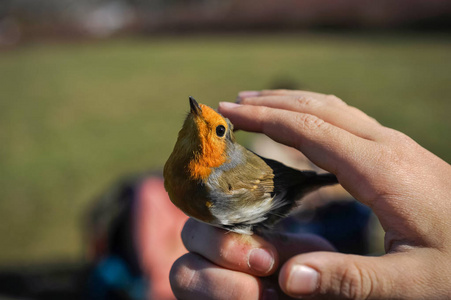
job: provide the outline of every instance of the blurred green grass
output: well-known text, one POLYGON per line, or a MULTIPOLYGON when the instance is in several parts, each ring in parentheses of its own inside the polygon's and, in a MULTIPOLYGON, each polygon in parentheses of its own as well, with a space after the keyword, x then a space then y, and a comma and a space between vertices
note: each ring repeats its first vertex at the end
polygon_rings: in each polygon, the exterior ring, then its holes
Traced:
POLYGON ((334 94, 371 115, 385 125, 401 130, 447 161, 451 161, 450 145, 451 43, 450 35, 386 34, 322 34, 261 35, 255 36, 194 36, 112 40, 95 43, 67 44, 29 44, 11 51, 0 52, 0 237, 0 264, 6 263, 81 257, 83 250, 80 225, 82 215, 95 196, 121 175, 151 169, 160 169, 172 149, 177 133, 188 110, 188 96, 192 95, 199 101, 216 107, 218 101, 234 101, 237 91, 269 88, 279 81, 295 82, 299 88, 334 94))

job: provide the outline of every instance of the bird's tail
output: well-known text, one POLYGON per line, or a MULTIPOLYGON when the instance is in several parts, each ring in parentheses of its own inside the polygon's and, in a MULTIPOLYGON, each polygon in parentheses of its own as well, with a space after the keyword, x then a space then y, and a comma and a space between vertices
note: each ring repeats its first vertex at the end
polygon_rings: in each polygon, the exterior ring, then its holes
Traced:
POLYGON ((308 176, 306 179, 306 184, 314 189, 329 185, 338 184, 338 180, 336 176, 334 174, 330 173, 319 174, 312 172, 312 176, 308 176))

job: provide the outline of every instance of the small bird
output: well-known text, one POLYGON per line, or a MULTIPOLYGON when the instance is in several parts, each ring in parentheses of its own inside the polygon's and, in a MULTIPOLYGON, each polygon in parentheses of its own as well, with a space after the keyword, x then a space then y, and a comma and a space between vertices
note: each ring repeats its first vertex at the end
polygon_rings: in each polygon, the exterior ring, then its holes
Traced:
POLYGON ((164 166, 164 185, 172 202, 187 215, 203 222, 238 233, 250 235, 256 230, 269 229, 278 221, 287 216, 300 198, 307 193, 324 186, 338 183, 337 178, 332 174, 318 174, 312 171, 300 171, 286 166, 280 162, 262 157, 243 147, 235 141, 232 123, 210 107, 202 104, 198 104, 194 98, 189 97, 190 111, 180 131, 172 153, 164 166))

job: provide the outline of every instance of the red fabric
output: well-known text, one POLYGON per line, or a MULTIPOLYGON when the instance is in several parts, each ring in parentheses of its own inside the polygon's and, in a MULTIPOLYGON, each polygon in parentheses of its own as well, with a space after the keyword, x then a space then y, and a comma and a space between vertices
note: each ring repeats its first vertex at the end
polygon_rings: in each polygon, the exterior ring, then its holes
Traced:
POLYGON ((151 279, 151 288, 149 292, 148 299, 175 299, 170 288, 169 279, 169 273, 172 265, 175 260, 187 252, 182 243, 180 236, 182 228, 188 217, 172 204, 164 188, 163 179, 156 177, 150 177, 142 183, 139 189, 136 209, 135 214, 136 218, 135 222, 136 242, 141 262, 145 275, 151 279))

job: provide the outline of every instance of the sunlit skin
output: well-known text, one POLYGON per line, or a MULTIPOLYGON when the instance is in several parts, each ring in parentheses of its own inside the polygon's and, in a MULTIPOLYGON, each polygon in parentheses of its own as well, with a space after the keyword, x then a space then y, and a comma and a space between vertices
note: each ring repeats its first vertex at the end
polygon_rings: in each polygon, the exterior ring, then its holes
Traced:
POLYGON ((191 220, 186 223, 182 235, 185 246, 190 252, 178 259, 172 268, 170 276, 171 285, 175 295, 182 299, 279 299, 307 297, 311 299, 451 299, 451 207, 450 203, 451 187, 451 166, 402 133, 383 126, 360 110, 350 106, 335 96, 303 91, 270 90, 240 93, 240 103, 221 103, 218 110, 233 122, 236 127, 245 130, 264 133, 277 141, 299 149, 313 162, 322 168, 336 174, 342 186, 359 201, 369 206, 378 217, 385 231, 385 246, 386 254, 379 257, 369 257, 336 253, 327 241, 315 236, 281 234, 262 239, 255 235, 248 237, 255 242, 243 242, 238 234, 227 234, 222 230, 191 220))

